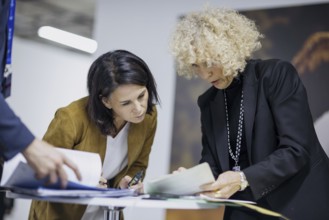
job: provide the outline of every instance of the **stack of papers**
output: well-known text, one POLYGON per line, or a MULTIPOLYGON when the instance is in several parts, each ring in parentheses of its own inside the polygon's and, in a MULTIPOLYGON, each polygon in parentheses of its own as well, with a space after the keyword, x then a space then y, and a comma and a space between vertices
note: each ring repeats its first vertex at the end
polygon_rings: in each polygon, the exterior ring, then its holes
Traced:
POLYGON ((190 168, 185 170, 181 172, 173 174, 169 174, 148 182, 144 183, 145 192, 150 194, 149 198, 159 199, 194 200, 200 200, 205 202, 216 203, 223 203, 223 205, 232 206, 244 207, 263 214, 271 216, 279 217, 283 219, 289 219, 279 213, 260 207, 256 203, 252 201, 240 200, 228 199, 216 198, 205 195, 200 192, 202 192, 201 185, 206 184, 213 183, 215 180, 211 171, 210 167, 208 163, 203 163, 190 168), (200 195, 196 195, 197 193, 201 193, 200 195))
POLYGON ((132 196, 136 194, 135 190, 125 189, 101 188, 97 187, 99 180, 101 176, 102 168, 101 160, 99 155, 95 153, 59 148, 57 149, 65 154, 68 158, 74 162, 78 167, 82 176, 82 180, 80 181, 76 178, 75 173, 65 165, 64 168, 68 176, 68 184, 66 189, 61 189, 59 180, 56 184, 47 185, 48 179, 36 179, 34 170, 28 165, 24 157, 20 154, 16 155, 13 159, 4 163, 3 172, 0 185, 3 187, 15 192, 29 195, 45 197, 111 197, 132 196))
POLYGON ((16 193, 34 196, 42 197, 46 197, 75 198, 80 198, 101 197, 115 197, 132 196, 136 195, 136 194, 135 190, 131 189, 106 189, 100 190, 100 188, 87 190, 89 189, 80 189, 82 190, 76 189, 67 190, 63 189, 52 189, 41 187, 40 187, 36 189, 31 189, 16 187, 12 187, 11 191, 16 193))

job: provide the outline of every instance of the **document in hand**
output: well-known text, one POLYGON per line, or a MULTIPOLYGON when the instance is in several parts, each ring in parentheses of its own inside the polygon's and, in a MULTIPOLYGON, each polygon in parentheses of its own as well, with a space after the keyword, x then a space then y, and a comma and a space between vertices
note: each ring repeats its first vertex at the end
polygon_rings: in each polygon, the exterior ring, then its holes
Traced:
POLYGON ((201 192, 202 190, 200 187, 201 185, 214 182, 215 180, 212 173, 208 163, 203 163, 190 168, 185 170, 181 172, 173 174, 169 174, 154 180, 145 182, 144 188, 146 193, 152 194, 159 193, 163 193, 177 195, 189 195, 201 192))
POLYGON ((46 184, 48 179, 36 179, 34 170, 28 165, 22 154, 18 154, 12 159, 4 163, 3 172, 0 185, 5 188, 11 189, 12 191, 31 195, 42 196, 73 197, 85 197, 106 196, 110 197, 129 196, 134 195, 134 190, 126 189, 127 190, 111 189, 106 189, 97 187, 102 170, 102 166, 100 156, 94 153, 60 148, 56 148, 60 151, 67 157, 77 165, 83 178, 80 182, 73 171, 66 166, 64 168, 68 176, 68 184, 66 189, 61 189, 59 181, 55 184, 46 184))

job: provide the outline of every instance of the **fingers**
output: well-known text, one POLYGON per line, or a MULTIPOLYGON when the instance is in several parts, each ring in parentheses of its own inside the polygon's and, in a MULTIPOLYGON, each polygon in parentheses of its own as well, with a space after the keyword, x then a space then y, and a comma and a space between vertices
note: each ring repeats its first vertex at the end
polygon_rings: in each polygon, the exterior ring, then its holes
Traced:
POLYGON ((128 183, 131 181, 132 177, 128 176, 126 176, 122 178, 119 183, 119 187, 122 189, 124 189, 128 188, 128 183))
POLYGON ((187 169, 183 167, 179 167, 178 169, 172 172, 172 174, 176 174, 181 172, 187 169))
POLYGON ((201 189, 206 192, 207 192, 207 196, 208 195, 215 198, 228 198, 230 197, 240 189, 240 178, 238 172, 228 171, 219 175, 216 181, 212 183, 203 185, 202 184, 201 189))
POLYGON ((55 184, 56 183, 58 178, 57 179, 57 175, 55 171, 51 172, 50 172, 48 176, 48 182, 47 180, 46 185, 55 184))
POLYGON ((58 182, 58 178, 60 181, 61 187, 66 187, 68 181, 68 177, 64 169, 64 165, 66 165, 73 170, 76 175, 78 180, 81 180, 81 174, 76 165, 63 154, 52 146, 46 142, 36 139, 22 152, 25 157, 27 161, 35 172, 36 178, 41 179, 48 177, 48 181, 47 184, 53 184, 58 182))
POLYGON ((107 179, 106 179, 101 176, 99 182, 98 187, 103 188, 107 188, 108 187, 107 183, 107 179))
POLYGON ((214 191, 220 189, 224 187, 224 183, 223 185, 222 180, 219 176, 218 178, 215 182, 201 185, 200 188, 204 191, 214 191))
POLYGON ((131 189, 135 189, 137 193, 142 193, 144 192, 143 183, 140 181, 136 184, 129 187, 128 184, 132 179, 132 177, 131 177, 127 175, 128 176, 123 177, 119 183, 119 187, 122 189, 127 189, 127 188, 131 189))
POLYGON ((142 193, 144 192, 143 188, 143 184, 140 180, 138 183, 138 184, 133 185, 128 188, 130 189, 134 189, 137 191, 135 192, 142 193))
MULTIPOLYGON (((66 188, 68 181, 68 177, 64 169, 63 170, 63 166, 61 166, 57 168, 57 173, 61 182, 61 186, 62 188, 66 188)), ((52 183, 56 183, 57 181, 57 175, 55 180, 54 178, 55 181, 52 183)))
POLYGON ((61 188, 66 188, 68 182, 68 178, 63 166, 58 166, 57 170, 56 167, 57 166, 50 166, 46 167, 43 167, 43 169, 38 169, 38 173, 37 171, 35 175, 37 179, 43 179, 47 178, 46 185, 52 184, 56 184, 60 179, 60 184, 61 188))
POLYGON ((205 192, 201 193, 201 195, 205 195, 209 197, 216 198, 220 198, 225 199, 223 198, 227 198, 229 197, 225 197, 225 195, 220 191, 222 190, 215 190, 217 191, 205 192))
POLYGON ((237 192, 239 188, 233 185, 234 186, 227 186, 219 190, 209 191, 201 193, 203 194, 210 197, 215 198, 220 198, 225 199, 230 198, 233 194, 237 192))
POLYGON ((31 167, 35 170, 35 177, 38 179, 42 179, 47 177, 48 175, 48 171, 46 170, 49 170, 45 167, 41 168, 41 169, 36 167, 36 168, 31 167))
POLYGON ((216 196, 220 198, 229 198, 234 194, 240 189, 240 186, 238 185, 231 185, 229 186, 223 188, 223 189, 219 190, 215 193, 215 197, 216 196))
POLYGON ((207 183, 209 184, 204 184, 200 186, 200 189, 204 191, 212 191, 217 189, 220 187, 215 187, 214 188, 213 183, 207 183))
POLYGON ((63 164, 67 165, 69 168, 73 170, 77 178, 77 179, 81 181, 82 179, 81 173, 80 172, 76 164, 75 164, 69 159, 63 155, 63 164))

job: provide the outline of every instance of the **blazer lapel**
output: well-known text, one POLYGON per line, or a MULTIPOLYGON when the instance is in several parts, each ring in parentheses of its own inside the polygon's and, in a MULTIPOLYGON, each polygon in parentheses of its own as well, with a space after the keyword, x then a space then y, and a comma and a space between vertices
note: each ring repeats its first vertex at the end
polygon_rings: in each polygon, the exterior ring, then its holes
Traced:
POLYGON ((222 170, 223 171, 229 170, 229 161, 228 148, 227 139, 226 120, 225 115, 224 98, 223 94, 221 90, 218 90, 217 94, 214 100, 210 103, 210 107, 211 115, 213 120, 212 121, 216 146, 215 147, 216 152, 219 159, 222 170))
POLYGON ((141 149, 141 143, 143 143, 142 139, 146 136, 145 135, 144 127, 140 125, 144 124, 142 123, 138 124, 130 123, 130 126, 128 134, 128 166, 126 167, 130 167, 132 163, 135 159, 137 156, 137 155, 141 149))
POLYGON ((243 72, 244 81, 243 79, 244 101, 244 111, 245 131, 247 148, 248 152, 248 156, 249 162, 251 162, 252 134, 255 116, 256 111, 257 99, 258 85, 254 67, 254 65, 248 65, 244 73, 243 72))

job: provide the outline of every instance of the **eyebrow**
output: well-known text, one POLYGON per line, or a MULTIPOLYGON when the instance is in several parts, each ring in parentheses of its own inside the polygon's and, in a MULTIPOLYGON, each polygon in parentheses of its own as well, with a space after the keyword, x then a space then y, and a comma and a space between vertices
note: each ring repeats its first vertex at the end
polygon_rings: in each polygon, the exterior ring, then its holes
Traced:
MULTIPOLYGON (((144 94, 145 94, 145 93, 147 89, 145 87, 140 94, 139 92, 139 96, 138 94, 137 98, 144 94)), ((122 100, 124 101, 120 101, 119 100, 120 104, 124 104, 129 102, 130 101, 132 100, 122 100)))

